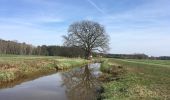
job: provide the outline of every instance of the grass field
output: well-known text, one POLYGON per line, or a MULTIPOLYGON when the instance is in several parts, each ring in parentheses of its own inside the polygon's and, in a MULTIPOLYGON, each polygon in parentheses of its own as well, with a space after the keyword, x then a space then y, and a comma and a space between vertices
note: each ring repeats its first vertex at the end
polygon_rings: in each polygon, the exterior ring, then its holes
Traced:
POLYGON ((106 100, 169 100, 170 98, 170 61, 166 60, 143 60, 123 59, 107 59, 106 62, 108 63, 103 64, 101 68, 102 71, 111 75, 107 75, 111 78, 112 77, 114 77, 113 72, 108 72, 107 70, 113 68, 111 69, 118 72, 116 73, 120 73, 121 71, 119 70, 123 70, 124 73, 117 76, 118 77, 122 77, 118 80, 113 80, 105 82, 104 83, 105 92, 103 95, 105 99, 106 100), (121 69, 115 68, 115 66, 123 66, 123 68, 121 69))
POLYGON ((23 78, 32 77, 32 75, 38 74, 47 73, 58 70, 68 69, 73 67, 80 66, 88 62, 88 61, 83 59, 77 58, 70 58, 56 57, 38 56, 24 56, 8 55, 4 55, 0 57, 0 85, 5 83, 8 82, 15 80, 19 78, 23 78))
MULTIPOLYGON (((111 59, 103 58, 104 62, 102 63, 101 70, 103 74, 100 78, 100 79, 103 83, 104 90, 105 90, 102 96, 105 100, 166 100, 170 99, 170 61, 168 60, 147 60, 125 59, 111 59)), ((60 57, 38 56, 26 56, 6 55, 1 55, 0 58, 0 85, 6 83, 6 82, 10 82, 19 78, 26 78, 33 77, 33 75, 38 74, 53 72, 53 71, 60 70, 68 69, 85 64, 87 64, 89 61, 83 59, 77 58, 66 58, 60 57)))
POLYGON ((135 63, 145 64, 149 65, 148 64, 152 65, 163 66, 165 66, 170 67, 170 60, 141 60, 133 59, 129 59, 123 60, 122 58, 123 61, 135 63))

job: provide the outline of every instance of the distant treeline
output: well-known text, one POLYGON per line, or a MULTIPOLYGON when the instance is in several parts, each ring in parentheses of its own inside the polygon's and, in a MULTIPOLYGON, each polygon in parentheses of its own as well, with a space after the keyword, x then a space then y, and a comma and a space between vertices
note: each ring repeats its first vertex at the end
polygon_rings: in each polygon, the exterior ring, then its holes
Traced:
MULTIPOLYGON (((0 54, 7 54, 24 55, 36 55, 51 56, 55 56, 72 57, 84 57, 85 52, 81 49, 76 47, 72 47, 58 46, 48 46, 44 45, 40 46, 34 46, 30 44, 22 43, 20 43, 16 41, 8 41, 0 39, 0 54)), ((130 59, 151 59, 166 60, 170 60, 170 58, 169 56, 153 57, 149 57, 148 55, 144 54, 106 54, 93 52, 93 56, 99 56, 111 58, 130 59)))
POLYGON ((148 55, 144 54, 107 54, 106 57, 111 58, 115 58, 128 59, 145 59, 149 58, 148 55))
POLYGON ((158 57, 155 57, 156 59, 161 60, 170 60, 170 56, 162 56, 158 57))
POLYGON ((168 56, 152 57, 154 56, 149 57, 148 55, 144 54, 107 54, 104 56, 110 58, 114 58, 127 59, 149 59, 162 60, 170 60, 170 57, 168 56))
POLYGON ((72 47, 56 46, 48 46, 44 45, 40 46, 35 46, 28 44, 24 43, 20 43, 16 41, 8 41, 0 39, 0 54, 8 54, 25 55, 37 55, 52 56, 56 56, 73 57, 83 57, 84 55, 84 51, 81 49, 76 47, 72 47))

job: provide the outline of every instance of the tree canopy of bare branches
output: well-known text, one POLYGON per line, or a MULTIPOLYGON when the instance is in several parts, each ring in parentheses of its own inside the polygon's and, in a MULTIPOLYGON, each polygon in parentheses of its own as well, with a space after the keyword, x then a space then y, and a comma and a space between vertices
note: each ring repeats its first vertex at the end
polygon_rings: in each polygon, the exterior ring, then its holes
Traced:
POLYGON ((92 52, 93 51, 97 51, 95 50, 102 52, 106 51, 107 49, 108 51, 109 45, 109 37, 106 32, 104 26, 103 26, 96 22, 90 21, 79 21, 81 22, 76 22, 70 25, 69 27, 67 36, 63 36, 64 40, 65 40, 64 45, 69 46, 74 46, 79 47, 85 51, 85 56, 87 59, 91 56, 92 52))

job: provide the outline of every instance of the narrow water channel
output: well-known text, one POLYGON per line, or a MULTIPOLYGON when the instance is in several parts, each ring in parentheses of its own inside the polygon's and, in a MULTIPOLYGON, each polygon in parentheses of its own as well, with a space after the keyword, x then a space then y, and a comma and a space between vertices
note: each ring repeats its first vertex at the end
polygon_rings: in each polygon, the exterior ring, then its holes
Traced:
POLYGON ((0 89, 0 100, 96 100, 99 94, 96 91, 100 84, 100 82, 98 82, 96 78, 101 72, 99 71, 100 65, 100 63, 96 63, 94 64, 90 64, 81 68, 75 68, 69 71, 65 72, 59 72, 51 75, 45 76, 35 79, 34 80, 22 83, 11 88, 8 88, 0 89))

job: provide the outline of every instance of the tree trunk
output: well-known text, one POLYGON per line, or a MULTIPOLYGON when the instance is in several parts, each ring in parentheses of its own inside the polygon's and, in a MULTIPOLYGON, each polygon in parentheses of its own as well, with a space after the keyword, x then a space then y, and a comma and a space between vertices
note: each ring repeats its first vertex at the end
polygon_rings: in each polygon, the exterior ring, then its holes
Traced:
POLYGON ((85 54, 85 59, 91 60, 92 59, 92 55, 91 51, 86 51, 85 54))

